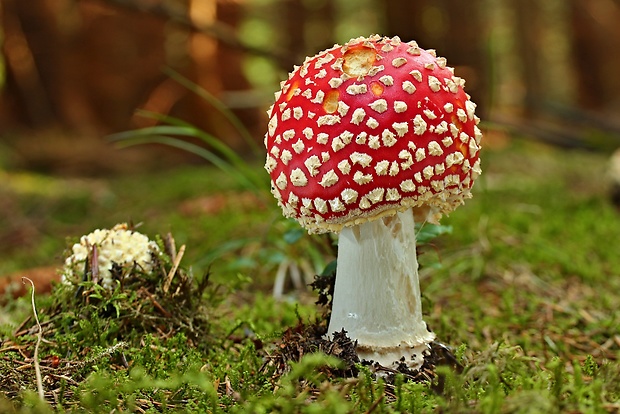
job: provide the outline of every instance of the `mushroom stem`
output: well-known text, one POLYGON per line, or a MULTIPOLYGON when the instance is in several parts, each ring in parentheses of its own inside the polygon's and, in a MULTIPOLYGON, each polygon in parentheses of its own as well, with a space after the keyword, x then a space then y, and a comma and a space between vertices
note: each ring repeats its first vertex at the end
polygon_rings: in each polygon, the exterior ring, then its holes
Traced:
POLYGON ((369 361, 375 361, 387 368, 403 361, 411 368, 419 368, 423 360, 422 353, 435 336, 427 327, 422 316, 421 297, 419 285, 414 216, 411 209, 389 217, 370 221, 342 230, 339 237, 338 263, 329 333, 345 329, 351 339, 358 341, 358 356, 369 361))

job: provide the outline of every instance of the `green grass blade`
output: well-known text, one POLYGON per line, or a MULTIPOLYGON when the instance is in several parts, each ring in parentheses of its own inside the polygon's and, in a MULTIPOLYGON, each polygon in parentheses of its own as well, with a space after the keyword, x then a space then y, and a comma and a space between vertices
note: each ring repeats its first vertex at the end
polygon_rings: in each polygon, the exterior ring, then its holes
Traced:
MULTIPOLYGON (((254 182, 257 187, 261 187, 268 188, 262 174, 257 173, 257 171, 248 167, 247 162, 242 158, 229 146, 216 137, 199 129, 188 123, 177 118, 147 111, 138 111, 139 115, 165 123, 166 125, 144 128, 140 130, 135 130, 141 135, 148 135, 153 132, 159 133, 157 128, 166 128, 164 133, 166 135, 177 135, 193 137, 199 139, 222 155, 227 161, 248 176, 254 182), (170 132, 167 128, 172 128, 179 127, 178 133, 170 132)), ((131 131, 126 134, 131 135, 131 131)))
POLYGON ((231 175, 243 188, 257 192, 264 192, 262 186, 257 186, 256 182, 245 174, 213 152, 202 147, 177 138, 165 136, 155 135, 142 136, 138 135, 133 137, 125 138, 117 144, 121 147, 128 147, 138 145, 154 143, 162 144, 184 150, 199 156, 210 162, 223 171, 231 175))
POLYGON ((234 113, 219 99, 205 89, 196 84, 171 68, 167 67, 164 69, 164 73, 174 80, 206 101, 222 114, 239 133, 255 155, 259 155, 263 153, 263 150, 257 144, 248 130, 234 113))
POLYGON ((133 135, 149 135, 154 133, 159 134, 188 136, 198 138, 218 151, 227 159, 232 163, 238 166, 245 166, 245 163, 241 157, 227 145, 223 143, 220 139, 208 133, 203 131, 188 123, 177 118, 147 111, 140 110, 137 113, 142 116, 162 122, 168 125, 159 125, 126 132, 113 135, 112 138, 124 135, 125 137, 133 135))
POLYGON ((174 146, 191 152, 206 159, 225 171, 236 176, 244 175, 245 187, 250 183, 255 192, 265 192, 268 188, 268 184, 263 174, 248 166, 247 162, 241 158, 238 154, 216 137, 197 128, 179 119, 151 112, 140 111, 140 115, 168 124, 149 127, 117 133, 109 136, 110 140, 118 142, 123 141, 133 141, 134 145, 154 142, 149 138, 158 137, 167 137, 166 142, 158 141, 158 143, 174 146), (190 143, 182 144, 178 141, 173 144, 171 140, 185 141, 170 136, 197 138, 215 150, 213 151, 190 143))

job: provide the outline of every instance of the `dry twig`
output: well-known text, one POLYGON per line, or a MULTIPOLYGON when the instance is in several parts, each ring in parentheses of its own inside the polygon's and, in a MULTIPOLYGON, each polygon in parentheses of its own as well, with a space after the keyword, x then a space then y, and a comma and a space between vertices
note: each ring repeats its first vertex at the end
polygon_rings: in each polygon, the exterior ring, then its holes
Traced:
POLYGON ((29 282, 32 288, 31 295, 31 300, 34 317, 38 328, 37 339, 35 346, 33 360, 36 378, 38 394, 41 400, 45 402, 45 396, 43 388, 42 379, 38 354, 39 348, 42 338, 42 328, 38 316, 36 309, 35 300, 35 287, 34 282, 30 279, 26 277, 22 277, 22 283, 29 282))
POLYGON ((175 258, 174 259, 174 263, 167 276, 165 283, 163 287, 163 292, 167 293, 171 284, 173 278, 176 272, 183 257, 186 247, 186 245, 182 245, 179 250, 175 258))

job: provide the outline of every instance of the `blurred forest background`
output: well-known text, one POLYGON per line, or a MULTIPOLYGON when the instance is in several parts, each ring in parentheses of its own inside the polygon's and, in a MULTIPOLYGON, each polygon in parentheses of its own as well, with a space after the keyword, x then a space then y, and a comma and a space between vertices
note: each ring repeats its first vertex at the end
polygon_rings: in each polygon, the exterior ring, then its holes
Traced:
POLYGON ((260 143, 266 126, 265 112, 281 79, 305 56, 357 36, 378 33, 417 41, 423 48, 435 48, 467 82, 466 89, 479 106, 479 114, 488 127, 542 139, 563 146, 610 150, 620 142, 620 0, 611 0, 1 0, 0 19, 2 23, 0 73, 0 166, 54 173, 89 175, 143 169, 193 160, 188 155, 168 149, 115 151, 104 138, 108 134, 148 125, 154 121, 135 115, 138 108, 181 118, 221 138, 240 152, 248 150, 240 135, 217 110, 169 76, 163 68, 171 68, 207 90, 235 112, 260 143))

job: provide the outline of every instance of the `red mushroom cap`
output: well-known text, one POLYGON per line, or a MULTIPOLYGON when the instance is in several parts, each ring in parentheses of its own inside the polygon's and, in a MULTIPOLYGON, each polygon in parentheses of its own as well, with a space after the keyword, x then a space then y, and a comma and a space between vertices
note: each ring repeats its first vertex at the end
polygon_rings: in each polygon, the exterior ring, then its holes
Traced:
POLYGON ((426 207, 430 213, 427 218, 434 222, 443 214, 451 211, 471 196, 470 189, 480 172, 479 147, 482 134, 476 126, 479 120, 474 113, 476 106, 463 89, 464 79, 454 76, 453 69, 446 66, 446 59, 436 56, 434 50, 422 50, 414 43, 376 36, 353 39, 342 46, 337 45, 306 60, 301 67, 296 67, 277 94, 275 103, 268 112, 269 122, 265 142, 268 154, 265 166, 271 177, 273 193, 286 216, 297 219, 308 231, 317 233, 334 231, 411 208, 426 207))

